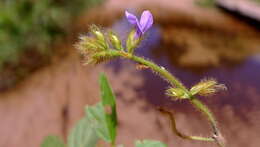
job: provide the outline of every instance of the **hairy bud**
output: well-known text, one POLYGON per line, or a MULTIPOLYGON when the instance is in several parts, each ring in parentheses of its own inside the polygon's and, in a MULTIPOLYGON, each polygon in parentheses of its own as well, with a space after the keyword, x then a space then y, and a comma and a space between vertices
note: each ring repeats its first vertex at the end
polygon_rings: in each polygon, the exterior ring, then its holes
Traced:
POLYGON ((129 53, 133 53, 135 48, 139 45, 141 39, 140 38, 136 38, 135 34, 136 34, 135 30, 134 30, 130 32, 128 38, 126 42, 126 46, 127 50, 129 53))
POLYGON ((123 47, 120 40, 114 33, 110 32, 109 35, 109 39, 114 48, 118 50, 123 50, 123 47))
POLYGON ((97 26, 94 25, 90 27, 90 29, 92 33, 96 38, 96 43, 100 45, 101 46, 103 47, 101 48, 108 49, 109 48, 108 43, 107 43, 104 35, 97 26))

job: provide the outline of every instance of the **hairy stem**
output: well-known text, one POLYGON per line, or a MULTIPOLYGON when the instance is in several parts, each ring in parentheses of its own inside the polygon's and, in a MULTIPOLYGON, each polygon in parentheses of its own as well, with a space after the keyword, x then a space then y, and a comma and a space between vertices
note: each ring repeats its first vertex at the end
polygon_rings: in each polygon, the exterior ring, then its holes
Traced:
POLYGON ((217 127, 217 123, 213 115, 210 111, 208 107, 200 101, 198 99, 194 98, 193 97, 190 101, 192 105, 205 115, 209 121, 211 125, 215 135, 218 131, 217 127))
MULTIPOLYGON (((191 95, 191 94, 187 88, 175 77, 163 67, 159 66, 156 64, 141 57, 139 57, 123 51, 112 51, 112 54, 126 58, 134 61, 140 64, 147 66, 153 71, 157 73, 164 79, 168 81, 171 85, 181 89, 190 97, 189 100, 191 104, 203 114, 206 116, 210 123, 213 129, 214 133, 213 132, 213 137, 215 141, 220 147, 224 147, 223 143, 217 139, 221 136, 220 132, 217 127, 217 123, 216 122, 213 114, 212 113, 205 104, 204 104, 199 100, 191 95)), ((204 141, 207 141, 207 139, 203 138, 193 137, 188 137, 189 139, 196 140, 201 140, 205 139, 204 141)), ((181 135, 177 133, 175 133, 178 135, 181 135)), ((208 138, 211 142, 212 140, 208 138)), ((181 137, 184 138, 186 137, 181 137)))
POLYGON ((143 58, 136 56, 131 56, 131 58, 130 59, 135 61, 139 63, 147 66, 151 68, 151 70, 155 71, 156 72, 160 75, 172 85, 182 89, 186 92, 188 92, 188 91, 180 81, 176 78, 169 72, 163 67, 161 67, 150 61, 146 60, 143 58))
POLYGON ((197 99, 193 97, 190 101, 193 106, 197 109, 203 114, 206 116, 210 123, 214 133, 213 136, 213 137, 215 141, 218 145, 218 146, 223 147, 225 146, 224 139, 221 134, 217 127, 217 123, 212 113, 207 106, 197 99))

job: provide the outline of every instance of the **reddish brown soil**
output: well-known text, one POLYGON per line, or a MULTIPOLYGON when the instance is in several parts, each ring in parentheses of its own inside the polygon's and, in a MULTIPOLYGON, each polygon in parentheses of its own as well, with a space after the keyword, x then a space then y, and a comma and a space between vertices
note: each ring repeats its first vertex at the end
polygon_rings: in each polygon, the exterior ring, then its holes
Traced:
MULTIPOLYGON (((96 68, 90 67, 82 67, 78 58, 74 55, 69 57, 64 58, 63 62, 57 63, 39 71, 11 92, 1 94, 0 111, 1 122, 0 129, 2 133, 0 140, 0 146, 13 147, 30 147, 39 146, 44 136, 51 134, 59 135, 64 137, 68 131, 83 114, 84 106, 93 104, 97 102, 99 97, 97 81, 98 75, 102 70, 106 73, 118 97, 119 131, 117 143, 122 143, 129 147, 133 146, 133 141, 137 139, 155 139, 163 141, 169 144, 169 146, 197 147, 206 146, 215 146, 211 143, 194 142, 182 140, 171 133, 168 120, 163 117, 150 105, 142 97, 138 97, 134 89, 143 84, 142 75, 135 68, 133 64, 123 67, 122 71, 116 74, 108 67, 100 66, 96 68)), ((260 128, 258 124, 260 112, 255 111, 247 112, 248 121, 243 121, 239 116, 235 116, 231 107, 226 106, 220 109, 215 109, 214 112, 219 114, 218 118, 221 129, 224 133, 230 147, 238 147, 242 146, 257 147, 259 142, 258 140, 260 128)), ((195 135, 209 135, 209 129, 208 125, 202 117, 191 110, 184 112, 175 112, 178 128, 184 132, 195 135)))
MULTIPOLYGON (((98 86, 98 76, 101 71, 106 73, 117 96, 119 120, 118 138, 117 142, 124 144, 128 147, 132 147, 135 139, 155 139, 160 140, 166 143, 171 147, 214 147, 215 145, 211 143, 196 142, 183 140, 170 132, 169 122, 156 111, 153 106, 146 102, 144 97, 140 97, 137 93, 136 87, 144 84, 144 80, 140 72, 136 70, 133 64, 125 62, 126 66, 121 67, 120 72, 114 72, 110 67, 102 65, 95 67, 87 66, 83 67, 74 48, 70 45, 67 47, 71 49, 71 54, 56 62, 51 65, 36 72, 30 77, 10 91, 0 94, 0 147, 38 147, 45 136, 52 134, 58 135, 64 138, 68 134, 69 130, 83 115, 85 105, 91 105, 96 103, 99 97, 98 86)), ((104 7, 103 11, 95 16, 101 16, 99 21, 96 17, 97 22, 101 23, 114 13, 110 13, 104 14, 112 9, 116 12, 129 7, 136 8, 144 7, 154 9, 156 16, 168 16, 175 12, 198 20, 198 24, 206 22, 210 25, 215 25, 223 29, 230 29, 248 31, 248 27, 243 25, 237 25, 231 28, 227 25, 233 23, 232 18, 226 17, 223 18, 223 14, 216 12, 216 10, 209 10, 205 11, 197 8, 190 3, 191 0, 187 0, 183 2, 167 0, 152 1, 153 7, 150 0, 146 6, 147 1, 141 0, 126 1, 112 0, 102 7, 104 7), (154 4, 159 7, 154 8, 154 4)), ((218 114, 217 117, 221 129, 227 141, 228 147, 256 147, 260 146, 259 135, 260 129, 259 125, 260 119, 260 112, 253 109, 245 112, 247 121, 242 120, 241 117, 235 115, 232 107, 226 106, 219 108, 213 108, 213 111, 218 114)), ((175 112, 178 128, 187 134, 200 135, 209 135, 209 127, 205 120, 191 108, 184 112, 176 110, 175 112)), ((88 23, 92 18, 85 19, 88 23)), ((253 88, 252 95, 256 95, 253 88)), ((260 98, 258 95, 253 98, 260 98)), ((81 27, 87 27, 85 24, 81 27)))

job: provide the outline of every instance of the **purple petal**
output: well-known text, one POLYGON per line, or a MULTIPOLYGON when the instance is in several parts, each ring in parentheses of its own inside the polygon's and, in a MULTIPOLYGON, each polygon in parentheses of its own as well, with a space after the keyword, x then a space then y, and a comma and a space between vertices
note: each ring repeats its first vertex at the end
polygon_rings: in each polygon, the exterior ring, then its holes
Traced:
POLYGON ((125 12, 126 17, 128 21, 128 22, 134 25, 135 25, 136 33, 135 37, 137 38, 142 36, 144 32, 143 32, 140 24, 136 16, 126 11, 125 12))
POLYGON ((136 39, 140 38, 143 34, 144 34, 140 28, 136 27, 135 38, 136 39))
POLYGON ((135 24, 139 23, 137 17, 134 15, 126 11, 125 12, 126 17, 128 21, 128 22, 134 25, 137 25, 135 24))
POLYGON ((141 29, 144 34, 152 25, 153 23, 153 17, 150 11, 147 10, 143 12, 141 16, 140 23, 141 29))

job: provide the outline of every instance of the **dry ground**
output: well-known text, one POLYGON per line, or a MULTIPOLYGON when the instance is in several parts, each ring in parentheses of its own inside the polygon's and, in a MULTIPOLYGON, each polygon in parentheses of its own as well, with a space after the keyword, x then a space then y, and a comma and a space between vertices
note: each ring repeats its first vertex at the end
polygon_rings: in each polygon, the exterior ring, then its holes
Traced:
MULTIPOLYGON (((51 134, 59 135, 65 138, 70 129, 83 114, 85 105, 91 105, 97 102, 99 97, 98 86, 98 76, 100 71, 105 71, 118 97, 119 129, 118 143, 123 143, 128 147, 133 146, 133 141, 137 139, 157 139, 168 143, 170 147, 214 147, 214 144, 210 143, 194 142, 182 140, 171 133, 168 122, 155 111, 152 105, 146 102, 144 98, 138 97, 136 89, 144 84, 144 80, 140 72, 135 70, 134 65, 128 62, 124 63, 130 65, 123 67, 120 71, 115 73, 110 67, 103 65, 94 68, 90 66, 83 67, 72 45, 63 45, 70 48, 71 54, 36 72, 30 77, 13 89, 7 92, 0 94, 0 147, 38 147, 44 136, 51 134)), ((177 1, 167 0, 138 1, 136 0, 109 0, 103 7, 103 11, 97 12, 90 17, 82 20, 81 27, 87 27, 86 24, 90 21, 97 22, 101 24, 110 16, 116 18, 113 12, 119 12, 127 8, 151 8, 155 13, 155 17, 164 16, 161 21, 174 20, 179 20, 175 18, 168 19, 172 14, 177 13, 195 21, 199 25, 207 24, 209 26, 217 27, 222 30, 241 31, 247 32, 250 28, 244 24, 232 26, 235 22, 232 18, 214 10, 209 10, 205 11, 195 7, 190 0, 177 1), (98 18, 93 16, 103 16, 98 18)), ((246 112, 247 117, 247 121, 243 121, 240 117, 235 115, 232 107, 226 106, 219 108, 214 108, 214 112, 218 114, 217 116, 222 130, 227 140, 229 147, 256 147, 260 146, 259 136, 258 132, 260 131, 259 122, 260 111, 252 111, 246 112)), ((184 132, 196 135, 208 135, 209 128, 200 115, 190 109, 184 112, 175 110, 178 128, 184 132)), ((255 93, 255 99, 260 98, 255 93)))

